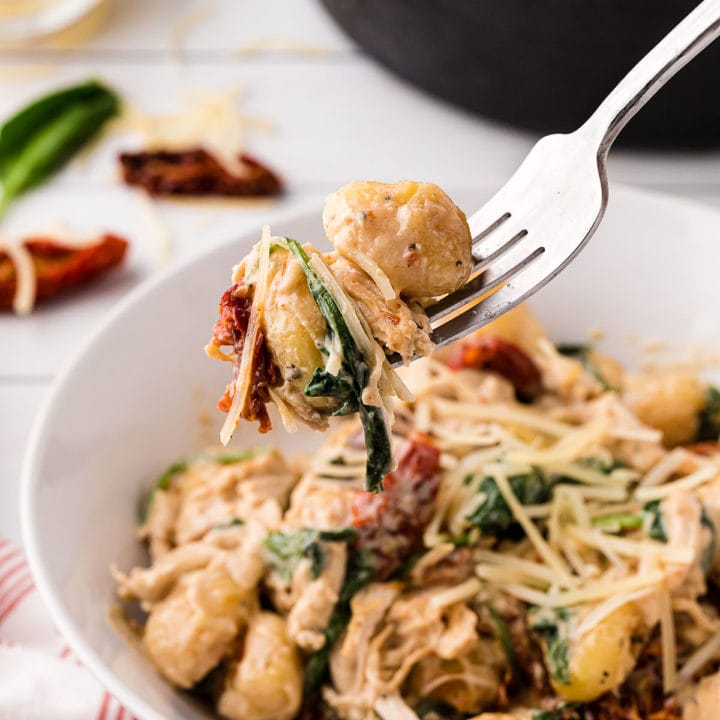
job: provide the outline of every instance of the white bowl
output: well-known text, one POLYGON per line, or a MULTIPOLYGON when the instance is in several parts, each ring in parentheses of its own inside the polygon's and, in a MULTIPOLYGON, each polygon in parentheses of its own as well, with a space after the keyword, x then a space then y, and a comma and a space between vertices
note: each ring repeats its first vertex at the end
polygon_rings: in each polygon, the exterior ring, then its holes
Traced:
MULTIPOLYGON (((118 637, 107 619, 115 591, 108 569, 112 562, 125 569, 143 557, 133 535, 137 504, 152 481, 168 464, 215 439, 220 417, 210 431, 200 415, 211 411, 227 380, 228 366, 207 360, 202 351, 216 317, 217 299, 228 283, 230 268, 258 238, 259 232, 215 250, 141 287, 122 303, 58 382, 34 430, 22 482, 22 517, 25 543, 34 577, 56 623, 77 655, 117 699, 139 717, 153 720, 208 717, 205 711, 162 681, 144 659, 118 637)), ((682 201, 628 189, 614 189, 608 214, 597 235, 570 268, 536 296, 534 305, 554 340, 585 341, 591 328, 602 328, 608 334, 602 346, 625 361, 633 362, 632 336, 666 340, 686 346, 697 343, 720 350, 718 272, 720 265, 720 213, 682 201)), ((280 430, 261 438, 248 426, 235 437, 233 444, 269 442, 291 452, 312 448, 322 437, 305 431, 291 437, 280 430)), ((320 209, 273 225, 274 233, 287 233, 303 241, 317 241, 322 235, 320 209)))

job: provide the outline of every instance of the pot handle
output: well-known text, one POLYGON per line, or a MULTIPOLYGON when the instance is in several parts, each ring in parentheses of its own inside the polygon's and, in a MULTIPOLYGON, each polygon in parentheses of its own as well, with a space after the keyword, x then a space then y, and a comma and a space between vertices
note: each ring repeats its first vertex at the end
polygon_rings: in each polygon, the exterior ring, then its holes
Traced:
POLYGON ((704 0, 692 11, 641 60, 637 63, 610 93, 584 125, 582 129, 591 132, 596 138, 599 149, 599 156, 605 157, 615 139, 628 122, 665 83, 720 35, 720 0, 704 0))

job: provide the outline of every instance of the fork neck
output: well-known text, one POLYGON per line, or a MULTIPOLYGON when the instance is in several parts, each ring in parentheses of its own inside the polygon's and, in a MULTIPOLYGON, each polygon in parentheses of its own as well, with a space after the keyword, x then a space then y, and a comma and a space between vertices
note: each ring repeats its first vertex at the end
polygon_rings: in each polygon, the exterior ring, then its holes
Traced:
POLYGON ((623 79, 610 93, 579 131, 591 134, 597 145, 599 158, 604 159, 616 138, 629 121, 662 86, 682 68, 720 35, 720 0, 704 0, 648 53, 623 79))

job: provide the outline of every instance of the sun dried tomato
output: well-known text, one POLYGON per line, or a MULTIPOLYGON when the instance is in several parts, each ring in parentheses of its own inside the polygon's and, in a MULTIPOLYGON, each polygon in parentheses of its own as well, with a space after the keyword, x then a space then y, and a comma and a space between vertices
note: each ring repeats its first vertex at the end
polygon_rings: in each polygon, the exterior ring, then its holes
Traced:
MULTIPOLYGON (((213 329, 213 343, 219 346, 231 346, 233 350, 233 370, 232 379, 216 406, 223 412, 229 411, 235 392, 235 386, 243 353, 247 350, 244 346, 252 303, 252 298, 246 285, 235 284, 224 293, 219 304, 220 319, 216 323, 213 329)), ((271 429, 272 425, 266 406, 270 399, 268 388, 277 385, 281 382, 280 374, 266 345, 263 331, 259 330, 252 350, 251 367, 251 390, 240 414, 246 420, 259 422, 259 432, 264 433, 271 429)))
MULTIPOLYGON (((98 241, 81 246, 63 243, 47 237, 32 237, 25 239, 22 243, 32 258, 36 275, 36 286, 35 301, 39 302, 50 298, 71 288, 83 285, 121 263, 129 245, 126 239, 110 234, 104 234, 98 241)), ((8 254, 0 250, 0 309, 11 309, 17 286, 16 268, 8 254)))
POLYGON ((244 153, 239 156, 241 172, 235 173, 226 168, 217 158, 203 148, 195 148, 182 151, 161 150, 119 154, 119 158, 124 182, 129 185, 142 187, 152 195, 228 196, 245 197, 272 196, 282 192, 282 182, 274 172, 251 156, 244 153))
POLYGON ((720 453, 720 443, 709 441, 702 441, 685 446, 687 450, 701 456, 707 457, 711 457, 720 453))
POLYGON ((384 492, 376 493, 360 491, 354 496, 352 504, 352 524, 359 532, 354 541, 357 549, 365 548, 374 552, 378 560, 377 579, 386 579, 415 552, 422 548, 423 532, 433 516, 435 502, 440 482, 439 449, 427 442, 426 436, 418 435, 406 442, 399 455, 397 469, 387 475, 383 481, 384 492))
POLYGON ((482 335, 473 337, 454 348, 447 361, 447 365, 454 370, 466 368, 496 372, 512 384, 519 399, 529 401, 535 398, 541 391, 541 374, 533 360, 518 346, 497 336, 482 335))

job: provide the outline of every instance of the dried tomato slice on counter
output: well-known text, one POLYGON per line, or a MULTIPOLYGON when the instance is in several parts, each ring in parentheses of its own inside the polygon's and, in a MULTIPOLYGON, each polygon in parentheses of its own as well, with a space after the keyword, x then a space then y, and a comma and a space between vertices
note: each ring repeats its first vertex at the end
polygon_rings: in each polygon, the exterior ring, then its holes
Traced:
POLYGON ((533 360, 518 346, 497 336, 483 335, 471 338, 457 347, 448 358, 447 365, 454 370, 469 368, 496 372, 512 384, 519 399, 529 402, 541 392, 541 374, 533 360))
MULTIPOLYGON (((105 273, 122 262, 126 254, 129 244, 124 238, 111 234, 104 234, 98 241, 82 245, 64 243, 48 237, 31 237, 24 240, 21 245, 29 255, 35 272, 35 302, 43 301, 72 288, 80 286, 105 273)), ((17 269, 9 254, 0 247, 0 309, 11 309, 17 291, 18 276, 17 269)))
POLYGON ((352 510, 352 525, 359 531, 355 540, 356 548, 373 550, 378 560, 377 579, 386 579, 414 553, 421 549, 423 532, 433 516, 436 498, 440 482, 440 450, 428 442, 427 437, 419 433, 404 444, 399 454, 397 469, 387 475, 383 481, 384 490, 380 493, 360 491, 353 497, 352 510))
POLYGON ((241 172, 235 173, 228 169, 213 155, 201 147, 180 151, 163 150, 120 153, 119 158, 123 180, 128 185, 142 187, 152 195, 221 196, 248 197, 271 196, 279 194, 283 191, 282 181, 272 170, 245 152, 239 156, 241 172))

